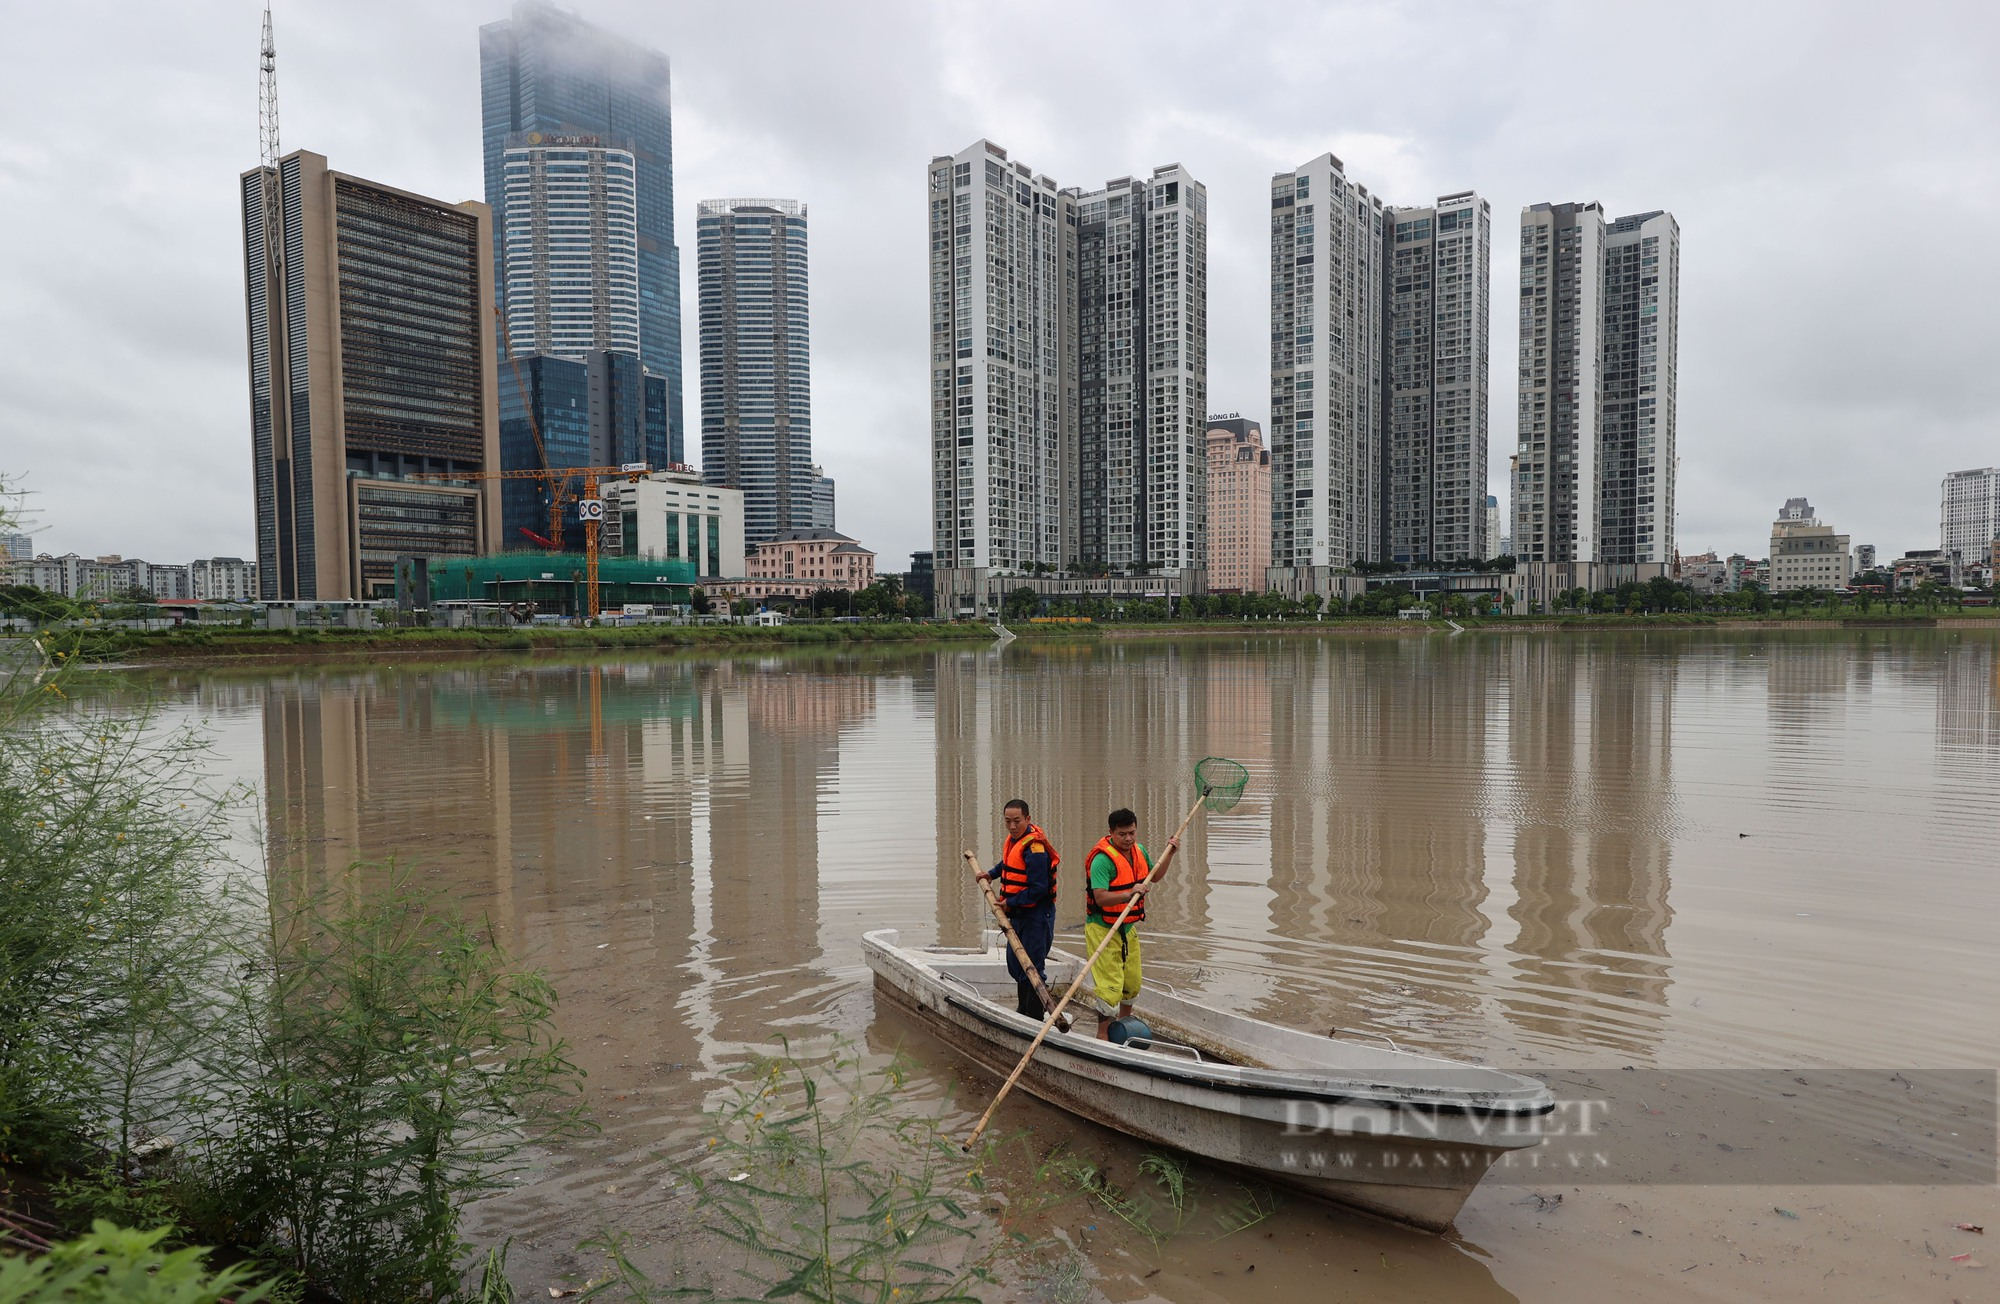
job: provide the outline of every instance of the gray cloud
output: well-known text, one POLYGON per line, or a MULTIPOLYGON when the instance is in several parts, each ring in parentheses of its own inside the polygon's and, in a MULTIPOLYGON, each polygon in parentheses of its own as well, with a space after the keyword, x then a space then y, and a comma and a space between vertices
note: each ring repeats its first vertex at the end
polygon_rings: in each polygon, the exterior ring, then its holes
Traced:
MULTIPOLYGON (((1983 4, 1335 4, 681 5, 583 0, 586 17, 667 52, 675 62, 677 194, 686 293, 693 288, 693 201, 729 195, 783 195, 811 203, 817 452, 840 482, 841 523, 897 566, 928 541, 923 180, 926 161, 986 135, 1061 183, 1083 185, 1179 160, 1210 186, 1211 394, 1214 407, 1265 415, 1267 177, 1330 148, 1391 203, 1477 187, 1496 211, 1492 463, 1497 493, 1513 438, 1513 231, 1519 207, 1540 200, 1599 199, 1615 213, 1671 208, 1683 230, 1680 545, 1762 552, 1770 515, 1787 496, 1805 493, 1838 528, 1888 549, 1935 545, 1937 482, 1946 470, 2000 463, 2000 266, 1981 239, 1999 198, 1996 11, 1983 4)), ((8 7, 0 170, 0 468, 29 476, 46 548, 176 559, 250 550, 251 519, 236 174, 256 161, 256 3, 8 7)), ((413 4, 282 2, 277 16, 285 145, 327 153, 335 167, 451 200, 480 195, 476 27, 505 13, 503 2, 413 4)), ((686 323, 692 415, 696 335, 686 323)))

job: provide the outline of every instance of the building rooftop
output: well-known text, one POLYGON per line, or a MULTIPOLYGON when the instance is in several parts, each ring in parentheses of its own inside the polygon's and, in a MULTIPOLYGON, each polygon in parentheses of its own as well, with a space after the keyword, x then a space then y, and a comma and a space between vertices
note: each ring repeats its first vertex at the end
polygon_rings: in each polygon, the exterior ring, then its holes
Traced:
POLYGON ((850 537, 831 529, 816 528, 814 529, 798 529, 781 532, 771 538, 767 543, 780 543, 834 541, 859 545, 850 537))

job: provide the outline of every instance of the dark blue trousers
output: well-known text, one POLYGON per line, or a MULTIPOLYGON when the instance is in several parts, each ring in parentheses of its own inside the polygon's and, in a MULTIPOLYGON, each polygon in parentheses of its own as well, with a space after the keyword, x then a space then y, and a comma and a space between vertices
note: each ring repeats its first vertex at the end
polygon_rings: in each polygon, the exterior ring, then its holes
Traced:
MULTIPOLYGON (((1046 959, 1052 946, 1055 923, 1055 907, 1052 901, 1035 909, 1017 911, 1010 907, 1008 912, 1010 923, 1034 965, 1038 976, 1046 979, 1046 959)), ((1046 1013, 1040 998, 1010 946, 1006 958, 1008 972, 1017 983, 1017 1011, 1037 1019, 1044 1017, 1046 1013)))

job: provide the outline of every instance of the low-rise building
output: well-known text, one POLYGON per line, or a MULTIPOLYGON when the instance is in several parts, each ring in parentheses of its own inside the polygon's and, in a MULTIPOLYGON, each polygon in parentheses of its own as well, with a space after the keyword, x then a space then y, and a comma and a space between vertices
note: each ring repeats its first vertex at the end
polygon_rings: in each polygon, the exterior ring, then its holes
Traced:
POLYGON ((1770 588, 1771 576, 1769 559, 1752 559, 1740 554, 1732 554, 1727 562, 1732 578, 1733 589, 1740 589, 1753 585, 1768 592, 1770 588))
POLYGON ((875 554, 849 537, 829 529, 785 530, 761 545, 748 557, 746 575, 750 579, 822 581, 829 586, 857 591, 873 584, 875 554))
POLYGON ((58 557, 43 554, 27 562, 11 563, 16 582, 71 598, 98 600, 118 597, 134 586, 133 569, 121 555, 113 554, 90 559, 71 552, 58 557))
POLYGON ((1646 583, 1654 578, 1669 577, 1670 562, 1622 563, 1584 562, 1538 562, 1517 560, 1515 571, 1503 574, 1502 594, 1514 598, 1513 612, 1520 614, 1555 611, 1560 596, 1580 588, 1593 593, 1613 590, 1627 583, 1646 583))
POLYGON ((1070 575, 986 575, 973 587, 965 587, 960 574, 940 575, 933 603, 938 616, 959 619, 989 620, 1000 618, 1009 596, 1022 589, 1032 590, 1043 605, 1094 602, 1116 605, 1127 602, 1148 601, 1174 603, 1186 594, 1183 577, 1147 574, 1090 576, 1070 575))
POLYGON ((604 554, 693 563, 697 575, 704 578, 739 578, 747 573, 743 491, 706 482, 690 467, 675 466, 632 480, 605 481, 600 491, 606 508, 599 548, 604 554))
POLYGON ((238 557, 213 557, 192 561, 188 566, 193 598, 207 602, 254 602, 258 598, 256 565, 238 557))
POLYGON ((1927 581, 1946 587, 1958 587, 1964 583, 1965 562, 1960 554, 1942 549, 1912 550, 1883 567, 1892 575, 1896 591, 1908 591, 1927 581))
POLYGON ((929 550, 916 551, 911 554, 911 567, 904 577, 904 588, 906 593, 919 597, 926 602, 933 602, 934 588, 934 552, 929 550))
POLYGON ((1734 591, 1738 587, 1730 562, 1711 552, 1681 557, 1679 579, 1700 596, 1713 596, 1734 591))
POLYGON ((1847 587, 1853 575, 1849 536, 1834 534, 1832 527, 1820 523, 1806 498, 1789 499, 1774 523, 1770 540, 1770 592, 1784 592, 1808 589, 1829 590, 1847 587))

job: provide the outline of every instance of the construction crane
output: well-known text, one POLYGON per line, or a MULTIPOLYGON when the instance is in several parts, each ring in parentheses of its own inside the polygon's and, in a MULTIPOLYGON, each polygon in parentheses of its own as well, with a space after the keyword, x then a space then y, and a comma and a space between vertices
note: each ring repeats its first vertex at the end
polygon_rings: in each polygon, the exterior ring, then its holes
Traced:
MULTIPOLYGON (((402 479, 417 481, 447 482, 524 479, 549 480, 559 470, 565 480, 570 476, 581 475, 584 481, 582 497, 577 499, 578 517, 584 528, 586 564, 587 612, 588 619, 595 620, 601 615, 599 580, 599 531, 603 518, 603 504, 599 496, 599 477, 624 476, 628 483, 636 484, 651 470, 650 463, 636 462, 618 466, 549 468, 478 472, 460 471, 407 474, 402 479)), ((560 543, 560 525, 552 524, 553 538, 560 543)), ((551 512, 560 514, 560 503, 551 512)))

